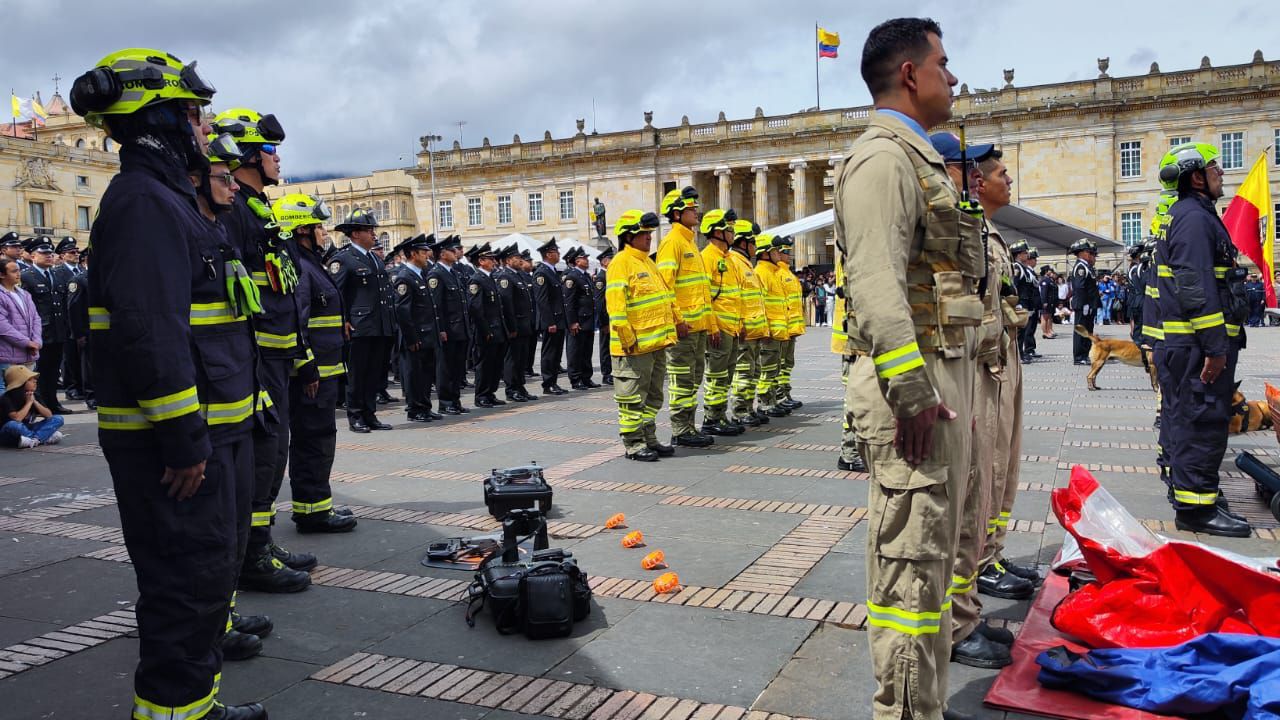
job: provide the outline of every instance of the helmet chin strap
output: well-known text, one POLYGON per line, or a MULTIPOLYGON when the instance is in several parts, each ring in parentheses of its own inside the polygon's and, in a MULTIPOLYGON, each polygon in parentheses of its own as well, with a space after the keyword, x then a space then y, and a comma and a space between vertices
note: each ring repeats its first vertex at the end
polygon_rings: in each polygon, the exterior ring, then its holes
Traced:
POLYGON ((260 184, 264 187, 277 185, 280 180, 270 178, 266 176, 261 159, 261 149, 255 145, 245 145, 244 148, 253 148, 252 153, 252 160, 241 159, 240 167, 246 167, 254 169, 259 175, 260 184))

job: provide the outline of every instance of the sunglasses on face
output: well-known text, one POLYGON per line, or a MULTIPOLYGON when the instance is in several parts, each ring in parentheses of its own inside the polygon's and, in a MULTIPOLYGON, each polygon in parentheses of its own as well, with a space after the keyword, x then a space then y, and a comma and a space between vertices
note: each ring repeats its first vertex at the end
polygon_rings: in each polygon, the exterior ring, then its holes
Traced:
POLYGON ((234 175, 230 172, 212 174, 210 179, 216 179, 223 183, 224 185, 229 186, 235 183, 234 175))
POLYGON ((260 150, 264 153, 270 155, 276 155, 277 151, 277 145, 267 143, 260 145, 260 150))

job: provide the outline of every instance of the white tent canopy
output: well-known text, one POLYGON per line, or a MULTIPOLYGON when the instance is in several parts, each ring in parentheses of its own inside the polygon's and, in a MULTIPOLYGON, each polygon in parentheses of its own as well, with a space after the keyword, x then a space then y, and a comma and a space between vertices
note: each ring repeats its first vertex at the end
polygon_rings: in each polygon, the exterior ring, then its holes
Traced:
MULTIPOLYGON (((1038 246, 1043 251, 1049 247, 1057 253, 1065 253, 1073 241, 1083 238, 1090 238, 1105 252, 1119 249, 1119 243, 1112 239, 1080 228, 1019 205, 1010 205, 997 212, 993 222, 1001 229, 1006 240, 1012 242, 1018 239, 1026 239, 1030 244, 1038 246)), ((765 230, 770 235, 793 235, 829 227, 834 223, 834 209, 828 210, 765 230)))

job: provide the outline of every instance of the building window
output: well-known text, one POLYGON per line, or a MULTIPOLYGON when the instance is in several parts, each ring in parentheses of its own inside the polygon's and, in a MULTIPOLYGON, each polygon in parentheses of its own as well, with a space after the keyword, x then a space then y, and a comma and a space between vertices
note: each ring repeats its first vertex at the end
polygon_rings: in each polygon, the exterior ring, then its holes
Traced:
POLYGON ((1274 129, 1274 140, 1272 153, 1274 158, 1273 161, 1276 166, 1280 166, 1280 128, 1274 129))
POLYGON ((1141 141, 1129 141, 1120 143, 1120 174, 1121 178, 1136 178, 1142 176, 1141 163, 1141 141))
POLYGON ((1244 165, 1244 132, 1229 132, 1221 134, 1220 150, 1221 154, 1220 166, 1225 170, 1241 169, 1244 165))
POLYGON ((88 190, 90 187, 89 177, 85 175, 76 175, 76 181, 77 189, 82 190, 88 190))
POLYGON ((1170 149, 1171 149, 1180 145, 1190 143, 1192 140, 1191 136, 1175 136, 1170 138, 1169 145, 1170 149))
POLYGON ((1128 247, 1139 244, 1143 242, 1142 231, 1142 212, 1121 212, 1121 238, 1124 245, 1128 247))
POLYGON ((46 209, 44 202, 34 201, 29 201, 29 224, 35 227, 45 227, 46 215, 45 213, 46 209))
POLYGON ((390 221, 392 217, 390 210, 391 210, 391 205, 389 201, 382 201, 381 205, 382 207, 382 212, 384 220, 390 221))
POLYGON ((77 229, 83 231, 90 230, 91 220, 91 211, 90 207, 84 206, 77 206, 77 229))
POLYGON ((532 192, 528 194, 529 222, 541 222, 543 219, 542 192, 532 192))
POLYGON ((103 141, 103 151, 112 151, 114 146, 113 141, 109 138, 105 138, 103 141))
POLYGON ((560 220, 564 221, 573 220, 575 216, 574 201, 574 192, 571 190, 562 190, 559 194, 560 220))
POLYGON ((78 149, 83 149, 87 146, 84 138, 78 138, 75 142, 75 147, 78 149))
POLYGON ((504 225, 512 223, 512 199, 511 195, 498 195, 497 200, 498 224, 504 225))
POLYGON ((481 198, 477 197, 467 198, 468 222, 469 226, 475 227, 482 225, 482 213, 481 198))
POLYGON ((439 202, 439 220, 441 228, 453 228, 453 213, 451 200, 443 200, 439 202))

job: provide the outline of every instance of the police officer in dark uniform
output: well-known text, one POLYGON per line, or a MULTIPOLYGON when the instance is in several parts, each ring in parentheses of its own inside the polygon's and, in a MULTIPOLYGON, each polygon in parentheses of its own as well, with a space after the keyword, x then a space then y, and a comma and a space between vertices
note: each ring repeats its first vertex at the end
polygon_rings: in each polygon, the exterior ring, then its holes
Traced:
POLYGON ((21 273, 23 287, 32 297, 42 324, 42 346, 35 366, 39 376, 37 383, 37 396, 43 405, 58 414, 67 414, 71 412, 60 403, 57 394, 61 367, 66 344, 71 338, 71 329, 67 311, 67 301, 70 279, 70 274, 55 267, 55 250, 48 236, 39 236, 28 241, 26 248, 33 258, 33 264, 21 273))
POLYGON ((341 292, 349 314, 347 323, 350 335, 348 377, 347 413, 350 430, 366 434, 372 430, 391 430, 392 426, 379 421, 376 416, 376 395, 385 377, 394 329, 394 312, 387 302, 390 295, 390 280, 382 262, 372 251, 376 243, 377 221, 368 210, 356 209, 335 228, 349 237, 349 243, 336 253, 329 262, 329 270, 341 292))
POLYGON ((71 330, 71 338, 67 347, 75 346, 78 352, 81 382, 84 389, 83 399, 90 410, 95 410, 97 405, 92 383, 92 369, 89 342, 90 333, 89 318, 89 304, 87 266, 90 256, 90 251, 87 247, 80 255, 81 261, 86 268, 69 287, 68 302, 68 314, 71 330))
POLYGON ((520 254, 518 273, 530 289, 531 294, 534 299, 533 306, 533 316, 534 338, 528 344, 524 361, 525 373, 526 378, 540 378, 540 366, 535 368, 535 362, 538 357, 538 336, 541 328, 535 289, 536 283, 532 273, 534 266, 532 259, 532 253, 526 248, 520 254))
POLYGON ((568 347, 568 373, 573 389, 583 390, 600 387, 592 378, 593 373, 592 354, 594 349, 597 309, 592 278, 586 273, 590 258, 583 250, 574 247, 565 258, 568 269, 564 277, 563 283, 568 334, 566 340, 568 347))
POLYGON ((538 309, 538 328, 541 341, 541 378, 544 392, 553 395, 562 395, 568 392, 557 385, 565 343, 566 325, 562 282, 555 265, 560 259, 560 252, 554 238, 537 249, 542 259, 533 272, 535 297, 538 309))
MULTIPOLYGON (((1075 324, 1092 334, 1100 302, 1094 265, 1096 259, 1097 245, 1087 238, 1080 238, 1069 247, 1069 253, 1076 255, 1076 261, 1070 273, 1071 295, 1070 305, 1074 315, 1075 324)), ((1090 365, 1089 355, 1092 341, 1076 332, 1073 336, 1073 356, 1075 365, 1090 365)))
POLYGON ((1163 330, 1163 356, 1156 365, 1164 403, 1162 445, 1169 469, 1176 527, 1180 530, 1229 537, 1250 537, 1252 529, 1246 520, 1230 513, 1220 491, 1220 467, 1227 448, 1228 430, 1238 351, 1244 348, 1248 307, 1242 285, 1246 273, 1236 262, 1237 252, 1214 206, 1223 194, 1223 174, 1217 162, 1218 150, 1209 144, 1189 143, 1172 149, 1173 162, 1161 168, 1161 180, 1177 178, 1178 199, 1170 209, 1170 221, 1165 238, 1157 241, 1157 303, 1163 330))
POLYGON ((613 386, 612 365, 611 356, 609 350, 609 321, 604 296, 607 283, 606 270, 614 255, 614 248, 608 247, 597 256, 600 266, 593 278, 594 288, 594 300, 597 312, 596 321, 599 348, 600 368, 602 376, 601 382, 605 385, 613 386))
POLYGON ((504 315, 508 320, 509 334, 503 364, 503 376, 506 400, 524 403, 533 400, 538 396, 529 394, 526 387, 525 360, 528 356, 528 347, 534 343, 534 305, 533 290, 519 269, 523 261, 519 254, 517 245, 513 244, 496 252, 500 266, 493 275, 497 281, 504 315))
POLYGON ((1012 244, 1008 249, 1013 261, 1012 265, 1014 289, 1018 298, 1018 302, 1029 314, 1026 326, 1018 332, 1018 348, 1020 357, 1023 363, 1029 362, 1039 356, 1035 351, 1034 331, 1039 327, 1038 314, 1040 307, 1040 292, 1036 276, 1030 258, 1030 247, 1024 239, 1012 244))
POLYGON ((1146 272, 1151 262, 1144 243, 1132 246, 1129 250, 1130 265, 1126 273, 1129 285, 1129 290, 1126 301, 1126 310, 1131 326, 1131 339, 1140 345, 1142 344, 1142 309, 1146 288, 1146 272))
POLYGON ((405 397, 407 417, 412 422, 429 422, 444 417, 432 411, 431 390, 436 378, 436 355, 438 343, 435 311, 430 290, 425 276, 434 238, 419 234, 403 242, 396 248, 404 257, 393 280, 396 316, 400 334, 399 360, 401 381, 405 397))
POLYGON ((436 381, 441 413, 456 416, 470 411, 460 403, 461 384, 465 375, 469 337, 466 296, 457 261, 461 251, 461 243, 456 236, 449 236, 434 245, 437 261, 428 274, 427 281, 435 314, 435 327, 439 345, 436 361, 436 381))
POLYGON ((497 280, 492 276, 497 266, 496 252, 486 243, 474 249, 476 268, 468 285, 468 308, 472 321, 476 351, 475 405, 479 407, 492 407, 506 405, 505 401, 497 399, 496 393, 502 374, 507 341, 515 336, 514 324, 504 311, 497 280))
POLYGON ((90 235, 96 258, 90 269, 89 296, 100 443, 111 474, 125 539, 141 596, 137 605, 140 660, 134 678, 133 717, 201 717, 205 720, 266 720, 266 711, 258 704, 228 707, 216 701, 223 654, 218 645, 227 629, 231 600, 247 537, 253 474, 251 431, 255 409, 255 346, 245 315, 259 310, 253 286, 214 212, 229 210, 235 183, 222 163, 214 179, 205 152, 205 134, 211 131, 200 110, 214 93, 194 69, 160 50, 132 49, 113 53, 75 81, 70 97, 73 109, 91 124, 103 123, 120 147, 121 170, 107 188, 90 235))
MULTIPOLYGON (((76 293, 84 273, 79 263, 80 255, 76 239, 71 236, 65 236, 56 244, 55 251, 61 262, 55 266, 54 272, 64 280, 67 288, 67 316, 70 324, 70 299, 76 293)), ((72 332, 65 343, 62 367, 62 384, 65 390, 65 397, 70 401, 83 400, 85 396, 81 350, 72 332)))
POLYGON ((275 505, 289 459, 289 384, 296 362, 306 357, 306 330, 310 293, 308 282, 296 265, 297 250, 293 239, 277 231, 264 188, 278 183, 281 169, 276 147, 284 140, 284 131, 272 115, 265 116, 244 107, 220 112, 214 119, 215 130, 232 136, 245 154, 230 165, 239 187, 234 205, 226 220, 229 239, 236 246, 258 289, 263 310, 252 319, 259 356, 259 380, 266 395, 260 401, 270 404, 269 414, 277 421, 255 428, 254 445, 255 481, 249 546, 239 584, 242 589, 266 592, 296 592, 310 586, 308 571, 317 564, 315 556, 305 553, 291 553, 273 542, 272 531, 276 512, 275 505))
POLYGON ((10 231, 0 237, 0 253, 7 257, 14 260, 18 263, 20 271, 27 269, 28 265, 23 258, 23 242, 20 237, 16 232, 10 231))

